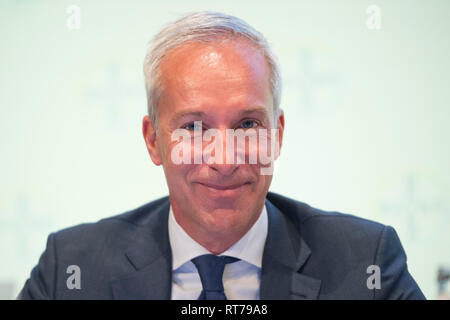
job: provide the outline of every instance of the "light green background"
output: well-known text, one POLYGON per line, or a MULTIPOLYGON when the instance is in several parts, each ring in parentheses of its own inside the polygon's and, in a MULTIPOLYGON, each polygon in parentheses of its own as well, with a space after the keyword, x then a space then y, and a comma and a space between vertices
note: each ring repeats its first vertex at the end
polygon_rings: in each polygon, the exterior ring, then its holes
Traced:
POLYGON ((167 193, 162 169, 151 164, 141 134, 141 120, 146 108, 142 64, 147 42, 162 26, 188 12, 203 10, 216 10, 239 16, 264 33, 278 53, 283 71, 284 87, 282 103, 286 118, 285 140, 271 189, 322 209, 346 212, 394 226, 398 232, 408 256, 409 269, 428 298, 437 298, 437 270, 440 265, 450 267, 450 170, 449 126, 450 112, 450 1, 196 1, 8 1, 2 0, 0 9, 0 298, 15 298, 44 249, 48 233, 79 223, 93 221, 131 209, 167 193), (366 27, 367 7, 375 3, 381 10, 381 30, 370 30, 366 27), (68 30, 66 9, 73 3, 81 8, 81 30, 68 30))

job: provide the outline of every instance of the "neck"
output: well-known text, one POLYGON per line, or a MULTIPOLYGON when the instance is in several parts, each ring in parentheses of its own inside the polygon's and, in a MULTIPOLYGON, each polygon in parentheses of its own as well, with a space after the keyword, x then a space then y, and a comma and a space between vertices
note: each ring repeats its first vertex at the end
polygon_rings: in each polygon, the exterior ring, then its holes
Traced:
POLYGON ((179 210, 176 205, 171 206, 176 221, 180 226, 192 239, 213 254, 218 255, 222 253, 228 249, 241 239, 252 227, 258 219, 261 213, 264 203, 256 208, 254 212, 247 221, 243 221, 237 226, 224 227, 222 226, 217 226, 213 224, 210 226, 206 226, 201 223, 197 223, 191 219, 189 217, 186 213, 179 210))

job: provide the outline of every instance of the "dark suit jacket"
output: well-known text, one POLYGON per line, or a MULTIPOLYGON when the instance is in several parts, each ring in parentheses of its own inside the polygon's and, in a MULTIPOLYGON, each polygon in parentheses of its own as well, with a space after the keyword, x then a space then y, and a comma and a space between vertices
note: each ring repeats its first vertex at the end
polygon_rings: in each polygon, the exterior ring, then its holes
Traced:
MULTIPOLYGON (((268 193, 266 204, 268 215, 268 234, 263 255, 260 290, 260 299, 424 299, 423 294, 407 270, 406 256, 395 230, 391 227, 350 215, 334 212, 327 212, 313 208, 306 204, 272 193, 268 193), (367 280, 373 273, 366 273, 369 265, 380 266, 380 289, 368 289, 367 280)), ((18 296, 22 299, 171 299, 172 260, 168 234, 169 198, 164 197, 129 212, 93 223, 79 225, 49 235, 46 249, 18 296), (66 271, 69 265, 79 265, 81 289, 69 289, 66 282, 70 275, 66 271)))

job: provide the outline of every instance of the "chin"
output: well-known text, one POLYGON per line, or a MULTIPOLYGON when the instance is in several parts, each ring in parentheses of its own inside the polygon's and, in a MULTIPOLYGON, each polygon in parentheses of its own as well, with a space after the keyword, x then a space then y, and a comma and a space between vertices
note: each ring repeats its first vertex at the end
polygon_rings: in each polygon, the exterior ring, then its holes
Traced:
POLYGON ((210 230, 219 234, 224 232, 228 232, 231 230, 235 230, 244 229, 250 219, 251 221, 250 211, 245 208, 244 210, 222 209, 217 209, 212 212, 206 212, 203 214, 208 215, 206 220, 204 219, 205 226, 207 227, 207 230, 210 230))
POLYGON ((253 193, 251 184, 247 184, 234 189, 223 190, 219 190, 198 184, 193 188, 194 194, 191 195, 195 199, 199 199, 199 202, 204 209, 208 211, 229 211, 248 210, 251 205, 255 203, 256 199, 254 201, 250 200, 255 198, 255 194, 253 193))
POLYGON ((229 215, 240 215, 239 211, 240 212, 248 212, 251 208, 250 203, 255 203, 248 199, 251 199, 250 195, 246 193, 242 193, 231 197, 220 197, 202 196, 201 204, 202 210, 206 213, 213 214, 222 217, 229 215))

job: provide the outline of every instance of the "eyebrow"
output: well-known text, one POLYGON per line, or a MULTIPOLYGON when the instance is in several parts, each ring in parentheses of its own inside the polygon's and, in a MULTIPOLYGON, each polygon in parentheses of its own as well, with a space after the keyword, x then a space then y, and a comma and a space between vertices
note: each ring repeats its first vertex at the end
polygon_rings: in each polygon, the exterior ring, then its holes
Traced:
MULTIPOLYGON (((174 123, 178 122, 178 121, 184 117, 189 116, 204 117, 207 115, 205 112, 201 111, 188 110, 184 110, 179 112, 173 117, 171 122, 174 123)), ((245 116, 257 113, 267 117, 267 111, 265 107, 261 107, 257 106, 259 107, 252 107, 252 108, 241 111, 238 116, 243 117, 241 116, 245 116)))
POLYGON ((245 111, 241 112, 241 115, 246 115, 256 113, 260 113, 264 115, 267 115, 267 111, 265 107, 252 107, 254 108, 243 110, 245 111))
POLYGON ((170 126, 176 127, 181 120, 186 117, 197 117, 201 118, 205 116, 205 113, 201 111, 188 110, 184 110, 175 114, 170 121, 170 126))
POLYGON ((173 120, 176 121, 186 116, 197 116, 202 117, 200 116, 205 116, 205 113, 201 111, 197 111, 186 110, 178 112, 174 117, 173 120))

